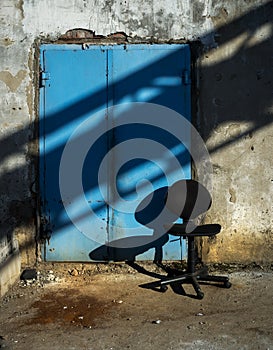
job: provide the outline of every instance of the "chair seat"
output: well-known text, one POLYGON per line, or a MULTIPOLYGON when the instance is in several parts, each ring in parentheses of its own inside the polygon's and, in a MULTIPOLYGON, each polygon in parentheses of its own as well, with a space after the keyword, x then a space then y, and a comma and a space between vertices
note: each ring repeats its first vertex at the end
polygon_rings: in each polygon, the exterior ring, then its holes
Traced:
POLYGON ((187 222, 182 224, 173 224, 173 226, 166 232, 175 236, 181 236, 185 237, 196 236, 211 236, 217 234, 221 231, 221 225, 217 224, 209 224, 197 226, 190 232, 188 233, 185 231, 187 226, 187 222))

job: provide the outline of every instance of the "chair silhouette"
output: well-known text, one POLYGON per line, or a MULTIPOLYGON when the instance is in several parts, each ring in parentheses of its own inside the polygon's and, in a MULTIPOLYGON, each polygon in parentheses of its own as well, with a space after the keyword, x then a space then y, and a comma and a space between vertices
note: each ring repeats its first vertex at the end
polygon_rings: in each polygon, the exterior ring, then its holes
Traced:
POLYGON ((185 273, 170 277, 168 276, 161 280, 149 284, 159 288, 163 292, 167 290, 167 285, 181 283, 191 283, 197 295, 195 296, 199 299, 203 299, 204 295, 199 285, 198 281, 209 282, 219 282, 223 287, 228 288, 232 287, 228 277, 209 275, 207 267, 203 265, 200 269, 196 269, 195 237, 205 236, 210 237, 217 234, 221 231, 221 226, 218 224, 212 224, 198 225, 196 222, 201 214, 205 214, 210 207, 212 202, 211 196, 207 189, 201 184, 194 180, 180 180, 168 188, 166 199, 166 206, 170 211, 174 213, 183 220, 183 223, 166 223, 166 229, 168 234, 181 237, 187 240, 188 246, 187 269, 185 273))

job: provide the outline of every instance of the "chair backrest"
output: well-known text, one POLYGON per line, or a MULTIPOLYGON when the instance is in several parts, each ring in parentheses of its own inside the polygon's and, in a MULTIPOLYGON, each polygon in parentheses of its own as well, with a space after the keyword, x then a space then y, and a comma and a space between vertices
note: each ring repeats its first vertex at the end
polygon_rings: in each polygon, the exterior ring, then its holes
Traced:
POLYGON ((211 196, 207 189, 201 184, 194 180, 179 180, 169 187, 167 194, 166 205, 168 209, 177 215, 181 218, 187 221, 196 218, 201 214, 205 213, 210 207, 212 201, 211 196))

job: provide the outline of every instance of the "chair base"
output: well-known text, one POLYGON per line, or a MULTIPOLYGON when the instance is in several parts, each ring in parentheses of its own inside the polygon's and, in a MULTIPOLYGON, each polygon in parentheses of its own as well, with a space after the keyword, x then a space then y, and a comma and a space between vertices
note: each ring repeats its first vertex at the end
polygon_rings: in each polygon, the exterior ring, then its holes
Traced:
POLYGON ((175 276, 165 278, 158 281, 153 282, 142 285, 141 287, 154 289, 159 291, 164 292, 168 289, 167 285, 175 285, 179 284, 188 283, 192 285, 196 293, 196 299, 203 299, 204 295, 198 282, 213 282, 220 283, 220 287, 221 286, 225 288, 230 288, 231 284, 228 277, 220 276, 208 275, 206 266, 192 273, 187 272, 183 274, 175 276))

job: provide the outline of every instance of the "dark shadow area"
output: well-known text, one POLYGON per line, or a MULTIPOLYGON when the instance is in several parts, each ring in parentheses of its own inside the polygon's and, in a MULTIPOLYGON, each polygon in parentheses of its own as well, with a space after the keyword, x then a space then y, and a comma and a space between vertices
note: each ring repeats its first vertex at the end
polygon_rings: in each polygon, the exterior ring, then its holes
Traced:
POLYGON ((137 236, 122 238, 111 241, 107 244, 100 247, 90 252, 89 257, 95 261, 126 261, 133 264, 135 261, 137 256, 144 253, 150 249, 155 249, 154 258, 155 263, 161 264, 163 255, 162 248, 168 241, 168 234, 165 233, 166 229, 162 226, 167 222, 172 222, 177 219, 177 215, 174 215, 168 211, 164 213, 164 215, 160 217, 160 215, 164 209, 166 194, 169 187, 163 187, 154 191, 144 198, 136 209, 135 216, 137 222, 152 230, 153 234, 145 236, 137 236))
POLYGON ((249 126, 247 131, 224 138, 219 145, 209 151, 214 152, 244 138, 252 138, 254 133, 270 124, 272 119, 270 108, 272 101, 272 83, 273 79, 272 64, 270 58, 272 54, 272 33, 273 11, 273 1, 269 2, 254 9, 227 24, 217 28, 215 38, 218 48, 207 52, 208 56, 212 55, 216 56, 212 63, 208 58, 206 66, 206 53, 204 54, 205 60, 200 72, 200 105, 206 105, 206 110, 200 110, 199 131, 206 141, 213 131, 222 125, 246 122, 249 126), (217 59, 217 50, 225 50, 229 43, 234 45, 234 40, 238 40, 238 45, 228 59, 222 60, 217 59), (263 29, 267 33, 255 39, 254 35, 263 29), (206 91, 205 95, 202 91, 206 91))
MULTIPOLYGON (((138 263, 134 261, 127 261, 127 263, 130 267, 134 268, 137 272, 153 278, 158 279, 162 281, 166 280, 177 275, 180 275, 186 271, 184 270, 175 268, 167 264, 163 264, 162 262, 154 262, 163 272, 161 273, 150 271, 142 266, 138 263)), ((180 295, 187 296, 192 298, 196 298, 196 295, 187 293, 186 292, 181 283, 177 283, 173 282, 170 286, 172 288, 173 292, 180 295)), ((141 288, 150 289, 156 292, 163 293, 167 291, 167 287, 163 289, 158 282, 151 282, 140 285, 141 288)))
POLYGON ((154 258, 156 262, 158 259, 162 259, 162 248, 168 241, 167 234, 159 238, 155 238, 150 236, 138 236, 122 238, 117 240, 112 241, 109 243, 115 246, 104 245, 90 252, 89 256, 91 260, 99 262, 112 261, 118 262, 119 261, 124 261, 131 262, 135 261, 137 256, 146 252, 150 249, 155 249, 155 254, 154 258))
MULTIPOLYGON (((169 264, 156 262, 155 263, 162 272, 161 273, 150 271, 146 268, 140 265, 142 264, 132 261, 127 261, 127 264, 134 269, 139 273, 153 278, 158 280, 163 281, 167 280, 171 278, 175 278, 175 276, 181 276, 181 274, 185 274, 187 271, 182 269, 182 263, 180 269, 169 264)), ((181 282, 174 282, 170 284, 170 287, 174 293, 179 295, 188 297, 194 299, 198 299, 198 297, 193 293, 186 291, 186 290, 191 289, 190 283, 186 281, 181 284, 181 282), (182 286, 187 285, 186 289, 182 286)), ((168 286, 162 287, 158 281, 154 281, 143 284, 139 285, 139 287, 146 289, 152 290, 159 293, 164 293, 168 290, 168 286)), ((201 285, 210 285, 212 284, 201 282, 201 285)), ((218 288, 223 286, 217 285, 218 288)))
MULTIPOLYGON (((132 261, 130 266, 135 268, 139 272, 153 277, 156 276, 159 280, 147 283, 141 285, 141 287, 150 289, 161 292, 165 292, 169 284, 175 293, 189 296, 194 298, 201 299, 205 296, 198 281, 210 282, 214 285, 228 288, 232 287, 227 276, 222 276, 210 275, 207 268, 203 263, 200 268, 198 262, 195 242, 195 238, 204 236, 209 237, 217 235, 221 230, 220 224, 208 224, 204 225, 196 224, 198 218, 209 210, 212 200, 210 193, 201 183, 191 179, 186 180, 184 179, 176 182, 169 187, 164 192, 164 202, 171 213, 175 213, 176 217, 180 217, 183 221, 182 223, 174 223, 167 226, 160 222, 166 229, 166 234, 182 238, 187 240, 187 266, 184 271, 180 271, 162 263, 163 260, 155 261, 168 275, 161 276, 151 273, 132 261), (196 294, 194 295, 186 293, 183 287, 183 283, 191 284, 196 294)), ((166 223, 177 221, 169 216, 170 221, 168 221, 168 214, 162 221, 166 223)), ((147 223, 146 216, 144 213, 142 223, 147 223)))
MULTIPOLYGON (((252 138, 253 134, 273 123, 270 111, 272 104, 272 39, 273 1, 269 2, 253 9, 236 19, 216 29, 218 50, 230 44, 233 39, 241 38, 241 44, 225 61, 221 60, 204 64, 200 71, 200 87, 199 104, 207 107, 200 110, 196 126, 205 142, 215 129, 227 124, 244 122, 249 124, 247 130, 235 135, 229 135, 213 148, 209 149, 210 154, 235 143, 244 138, 252 138), (265 25, 271 26, 271 33, 264 39, 254 41, 254 34, 265 25)), ((2 172, 0 179, 0 192, 15 200, 3 203, 1 211, 1 223, 0 240, 10 240, 14 231, 24 230, 34 225, 37 207, 42 207, 42 213, 40 240, 50 237, 52 228, 48 222, 54 218, 55 225, 64 228, 71 223, 63 219, 64 208, 62 203, 54 203, 54 214, 48 211, 49 202, 41 202, 41 193, 45 192, 43 180, 38 187, 37 168, 34 177, 32 165, 40 163, 37 153, 30 151, 29 142, 38 142, 37 130, 50 136, 56 133, 62 133, 67 123, 72 123, 106 105, 107 98, 112 97, 113 104, 121 102, 127 95, 132 95, 137 102, 136 91, 140 91, 144 86, 156 93, 146 102, 162 104, 183 113, 179 99, 176 99, 176 104, 170 103, 170 97, 174 92, 173 87, 157 81, 156 78, 169 74, 168 65, 175 65, 180 54, 178 50, 138 71, 108 85, 108 97, 104 88, 99 89, 79 100, 74 102, 60 110, 47 115, 49 122, 44 126, 36 122, 1 138, 0 143, 0 158, 3 163, 14 155, 28 153, 32 166, 22 165, 2 172), (30 177, 35 183, 30 183, 30 177), (166 67, 165 71, 159 68, 166 67)), ((126 140, 124 135, 130 138, 153 138, 157 142, 166 141, 166 147, 172 149, 179 145, 177 139, 169 137, 164 130, 158 130, 156 138, 149 126, 141 129, 141 136, 139 128, 135 126, 123 126, 115 129, 115 135, 101 135, 87 155, 83 177, 86 192, 96 188, 98 168, 94 169, 92 175, 88 172, 89 160, 96 159, 95 163, 99 165, 104 156, 105 137, 118 144, 126 140)), ((120 248, 103 245, 90 253, 90 258, 94 260, 120 260, 134 261, 136 256, 152 248, 156 249, 156 260, 160 261, 160 251, 167 240, 166 236, 159 237, 155 234, 155 241, 147 243, 147 236, 121 238, 116 241, 118 246, 131 245, 134 239, 140 240, 135 244, 142 244, 134 248, 120 248)), ((64 147, 61 141, 45 155, 46 159, 54 168, 58 168, 64 147)), ((120 169, 119 176, 125 176, 132 169, 146 168, 149 164, 148 160, 137 159, 120 169)), ((183 147, 177 156, 181 165, 185 166, 191 160, 183 147)), ((206 51, 198 50, 191 53, 194 59, 215 53, 213 48, 206 51)), ((136 220, 146 225, 150 218, 140 211, 136 215, 136 220)), ((135 187, 133 186, 126 191, 121 191, 120 196, 127 199, 134 195, 135 187)), ((106 213, 110 210, 105 203, 100 203, 93 208, 99 213, 103 209, 106 213)), ((152 174, 149 179, 152 183, 163 178, 163 173, 152 174)), ((55 181, 51 191, 59 193, 58 181, 55 181)), ((102 125, 97 125, 92 132, 96 135, 102 125)), ((78 199, 79 193, 74 193, 74 198, 70 198, 71 202, 78 199)), ((86 218, 84 213, 78 216, 78 221, 86 218)), ((83 133, 77 142, 84 138, 83 133)), ((172 173, 171 167, 167 172, 172 173)), ((207 32, 204 36, 211 35, 207 32)), ((51 169, 39 169, 47 171, 51 169)))

